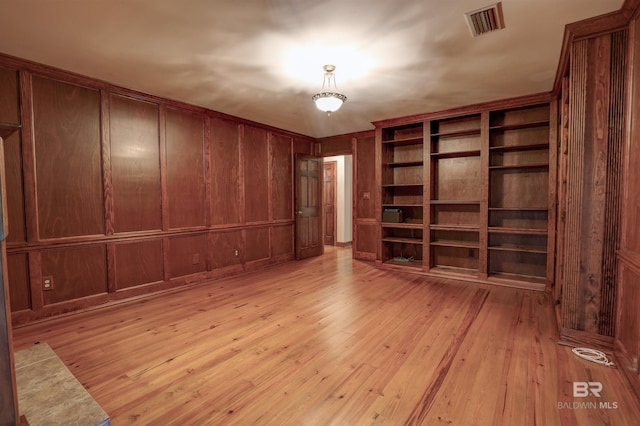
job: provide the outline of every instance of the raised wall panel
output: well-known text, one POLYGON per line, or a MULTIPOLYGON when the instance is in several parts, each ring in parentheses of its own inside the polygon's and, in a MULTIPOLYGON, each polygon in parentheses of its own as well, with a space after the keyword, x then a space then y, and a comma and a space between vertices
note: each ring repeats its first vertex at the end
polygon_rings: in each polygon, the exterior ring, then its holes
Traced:
POLYGON ((169 256, 170 262, 169 267, 170 277, 174 278, 178 277, 206 271, 207 251, 207 239, 206 235, 192 235, 194 236, 175 237, 169 238, 169 256))
POLYGON ((283 136, 273 133, 270 144, 271 150, 271 195, 272 220, 293 220, 293 159, 292 155, 291 138, 283 136))
POLYGON ((303 154, 312 155, 313 153, 313 142, 310 141, 306 139, 298 139, 294 138, 294 142, 293 146, 294 154, 303 154))
POLYGON ((24 192, 21 143, 21 131, 16 131, 4 141, 5 168, 8 226, 7 242, 12 243, 26 242, 26 230, 24 200, 24 192))
POLYGON ((210 237, 211 245, 210 250, 212 253, 212 262, 211 269, 216 269, 241 264, 242 246, 242 232, 238 230, 232 231, 213 232, 210 237), (238 255, 235 254, 237 249, 238 255))
POLYGON ((162 239, 145 241, 115 244, 115 272, 116 289, 118 290, 144 284, 163 281, 163 266, 162 239))
POLYGON ((376 220, 376 202, 377 192, 375 172, 375 168, 370 165, 376 164, 375 151, 375 136, 356 137, 354 159, 354 173, 355 177, 354 186, 354 258, 366 260, 375 260, 378 243, 376 220))
POLYGON ((100 133, 100 97, 98 91, 41 77, 33 76, 33 109, 37 189, 38 215, 40 238, 45 239, 74 236, 104 234, 103 196, 100 133))
POLYGON ((8 252, 13 273, 15 323, 23 323, 83 307, 178 285, 186 279, 168 280, 192 274, 187 280, 204 279, 207 270, 225 274, 243 270, 245 261, 255 261, 252 268, 266 264, 273 254, 282 260, 292 253, 293 193, 293 153, 313 154, 314 140, 223 115, 205 109, 131 91, 86 77, 0 55, 0 123, 22 124, 22 129, 5 139, 9 219, 8 252), (245 249, 245 222, 265 229, 249 232, 249 240, 266 244, 245 249), (95 280, 79 260, 82 251, 90 265, 100 262, 95 280), (43 274, 54 274, 54 290, 41 291, 43 274), (67 264, 79 263, 79 276, 72 276, 67 264), (244 196, 249 198, 246 210, 244 196))
POLYGON ((2 95, 0 98, 0 123, 13 124, 20 124, 19 109, 19 100, 18 77, 17 71, 15 70, 0 67, 0 92, 2 95))
POLYGON ((240 173, 239 124, 228 120, 213 118, 211 122, 211 129, 212 139, 210 152, 211 160, 212 214, 212 225, 236 224, 241 222, 240 212, 242 207, 241 198, 240 173))
POLYGON ((266 130, 244 125, 243 140, 244 180, 245 222, 249 223, 265 221, 269 220, 269 193, 268 188, 269 172, 268 168, 269 160, 269 151, 266 130))
MULTIPOLYGON (((626 237, 624 249, 633 252, 640 257, 640 215, 637 213, 640 212, 640 185, 636 184, 640 181, 640 153, 636 152, 630 161, 630 165, 629 175, 625 182, 635 182, 634 186, 628 189, 627 209, 626 218, 627 222, 624 234, 626 237), (635 187, 635 193, 633 190, 635 187)), ((633 140, 637 143, 640 139, 640 137, 633 140)))
POLYGON ((42 264, 41 269, 43 277, 48 276, 53 277, 53 290, 43 290, 43 297, 45 305, 71 300, 107 292, 106 259, 106 248, 102 245, 97 246, 77 247, 42 251, 41 256, 42 264))
POLYGON ((633 61, 631 65, 632 75, 631 110, 629 115, 631 124, 631 132, 626 153, 626 171, 625 182, 627 186, 624 195, 624 202, 625 206, 623 222, 623 227, 621 248, 630 252, 640 255, 640 208, 640 151, 638 147, 640 143, 640 17, 633 22, 633 61))
POLYGON ((205 183, 204 160, 204 121, 202 116, 188 112, 169 108, 166 113, 167 182, 167 192, 169 211, 169 227, 173 229, 179 228, 205 226, 205 183))
POLYGON ((316 153, 323 157, 332 156, 352 154, 352 136, 347 134, 348 135, 341 135, 333 137, 325 138, 320 141, 320 145, 319 152, 316 153))
MULTIPOLYGON (((23 186, 22 167, 21 132, 17 131, 4 140, 5 169, 8 225, 8 234, 7 239, 9 243, 26 241, 23 186)), ((20 124, 18 77, 17 71, 0 67, 0 123, 15 124, 20 124)))
POLYGON ((139 231, 161 229, 161 203, 158 105, 111 94, 110 109, 110 126, 111 158, 115 232, 139 231))
POLYGON ((357 227, 355 246, 356 251, 359 252, 376 253, 376 248, 378 236, 377 235, 377 225, 374 223, 366 223, 368 224, 360 223, 357 227))
POLYGON ((640 300, 640 268, 629 265, 629 261, 621 261, 619 271, 619 286, 620 292, 617 322, 619 326, 616 335, 617 343, 622 347, 625 356, 622 358, 627 362, 622 366, 637 377, 640 373, 639 365, 640 355, 640 309, 638 309, 638 304, 640 300))
MULTIPOLYGON (((356 154, 354 159, 356 162, 356 179, 355 183, 356 187, 356 195, 357 199, 355 216, 359 219, 376 217, 375 199, 374 195, 376 190, 375 181, 375 168, 371 166, 375 163, 375 145, 374 136, 363 138, 358 138, 356 144, 356 154)), ((370 247, 368 251, 375 252, 375 245, 370 247)))
POLYGON ((246 252, 245 259, 248 262, 270 258, 270 232, 268 227, 262 228, 250 228, 245 231, 246 252))
POLYGON ((273 226, 271 229, 271 236, 272 254, 274 257, 289 254, 294 255, 294 249, 293 243, 294 233, 294 225, 287 225, 283 226, 273 226))
POLYGON ((29 274, 27 254, 20 253, 7 256, 7 264, 9 280, 9 285, 11 308, 12 312, 31 309, 31 301, 29 279, 29 274))

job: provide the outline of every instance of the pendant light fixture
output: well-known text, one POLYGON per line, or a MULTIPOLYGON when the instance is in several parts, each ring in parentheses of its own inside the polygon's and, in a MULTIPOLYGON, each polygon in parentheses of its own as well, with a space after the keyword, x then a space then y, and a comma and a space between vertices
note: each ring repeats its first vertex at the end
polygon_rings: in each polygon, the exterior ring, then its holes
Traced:
POLYGON ((323 65, 324 72, 325 70, 322 88, 320 92, 312 96, 312 99, 315 103, 317 108, 329 114, 332 112, 337 111, 348 98, 344 95, 337 92, 337 89, 334 72, 336 67, 333 65, 323 65))

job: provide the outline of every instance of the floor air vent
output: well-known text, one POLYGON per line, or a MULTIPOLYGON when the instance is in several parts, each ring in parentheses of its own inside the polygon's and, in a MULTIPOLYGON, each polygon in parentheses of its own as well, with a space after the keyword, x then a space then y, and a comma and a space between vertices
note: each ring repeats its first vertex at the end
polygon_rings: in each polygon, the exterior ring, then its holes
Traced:
POLYGON ((473 37, 475 37, 505 28, 501 2, 497 3, 471 12, 465 13, 466 20, 473 37))

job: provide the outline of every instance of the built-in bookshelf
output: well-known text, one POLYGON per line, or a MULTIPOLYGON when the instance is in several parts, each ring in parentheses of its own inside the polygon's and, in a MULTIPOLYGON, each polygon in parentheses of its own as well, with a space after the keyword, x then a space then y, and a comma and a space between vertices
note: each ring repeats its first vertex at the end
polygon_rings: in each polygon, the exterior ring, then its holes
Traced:
POLYGON ((550 103, 546 103, 474 112, 452 116, 434 117, 414 123, 379 127, 377 131, 379 147, 381 217, 379 265, 479 281, 520 284, 532 288, 543 288, 547 275, 549 213, 549 179, 551 142, 550 103))
POLYGON ((480 192, 481 154, 481 114, 474 114, 466 116, 429 121, 429 150, 430 166, 429 209, 429 270, 460 273, 477 273, 479 269, 480 192))
POLYGON ((381 247, 382 259, 383 264, 422 269, 423 264, 424 186, 424 128, 422 123, 385 128, 381 133, 381 166, 382 170, 381 195, 381 247))
POLYGON ((549 166, 549 120, 550 114, 549 105, 545 104, 490 112, 489 124, 489 177, 488 272, 490 277, 527 280, 544 282, 546 277, 547 249, 549 166))

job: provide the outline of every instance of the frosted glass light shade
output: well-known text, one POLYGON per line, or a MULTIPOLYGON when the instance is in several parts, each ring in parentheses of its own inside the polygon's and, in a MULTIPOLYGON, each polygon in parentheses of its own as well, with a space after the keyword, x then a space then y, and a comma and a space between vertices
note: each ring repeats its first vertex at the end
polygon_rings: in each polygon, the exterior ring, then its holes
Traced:
POLYGON ((347 99, 346 96, 336 92, 322 92, 314 95, 312 98, 315 103, 317 108, 322 111, 330 113, 338 110, 347 99))

